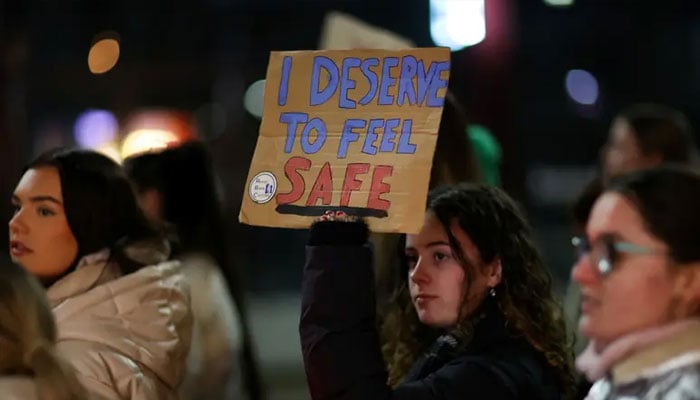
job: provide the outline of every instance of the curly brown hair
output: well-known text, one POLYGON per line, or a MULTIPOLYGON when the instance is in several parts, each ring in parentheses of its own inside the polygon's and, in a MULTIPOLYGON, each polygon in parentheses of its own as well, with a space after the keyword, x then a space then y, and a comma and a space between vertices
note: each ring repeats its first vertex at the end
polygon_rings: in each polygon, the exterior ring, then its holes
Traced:
MULTIPOLYGON (((487 264, 499 258, 502 266, 502 281, 496 288, 496 300, 512 330, 518 334, 522 334, 535 349, 540 352, 555 375, 562 395, 567 398, 574 387, 573 352, 567 331, 562 307, 552 292, 552 279, 533 240, 532 230, 515 202, 502 190, 480 184, 465 183, 436 189, 429 194, 427 209, 433 213, 445 228, 454 254, 465 270, 465 293, 469 293, 472 271, 467 266, 466 258, 450 227, 455 220, 476 246, 482 263, 487 264)), ((400 383, 419 355, 441 332, 420 323, 410 299, 406 283, 407 271, 403 262, 403 276, 393 296, 392 308, 385 316, 382 327, 382 333, 385 341, 383 351, 389 370, 389 384, 394 387, 400 383)), ((460 319, 458 330, 463 341, 468 343, 473 327, 472 316, 462 315, 460 319)))

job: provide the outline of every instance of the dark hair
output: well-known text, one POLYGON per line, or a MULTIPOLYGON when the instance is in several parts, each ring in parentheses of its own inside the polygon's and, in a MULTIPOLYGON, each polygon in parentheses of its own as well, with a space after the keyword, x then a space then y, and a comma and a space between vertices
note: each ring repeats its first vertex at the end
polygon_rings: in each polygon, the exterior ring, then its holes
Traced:
POLYGON ((174 254, 199 251, 209 253, 223 269, 228 265, 220 200, 217 194, 215 173, 211 157, 203 142, 192 141, 158 152, 146 153, 128 158, 123 162, 124 170, 138 192, 154 189, 160 193, 163 219, 174 226, 178 245, 173 248, 174 254))
POLYGON ((221 207, 221 202, 216 185, 216 177, 213 161, 209 151, 204 143, 197 141, 192 141, 158 152, 146 153, 128 158, 124 161, 124 169, 139 192, 154 189, 161 194, 162 217, 167 224, 172 224, 175 231, 173 250, 175 257, 184 253, 199 252, 207 254, 215 260, 225 279, 241 318, 243 334, 243 356, 246 367, 244 373, 246 388, 252 400, 263 398, 261 380, 253 350, 241 277, 230 260, 226 242, 226 232, 221 207))
POLYGON ((623 175, 611 181, 605 191, 619 193, 632 202, 641 215, 647 230, 663 241, 669 246, 671 259, 679 263, 686 263, 700 260, 700 247, 697 242, 700 237, 700 175, 683 167, 669 165, 650 169, 642 170, 623 175))
POLYGON ((589 216, 595 202, 603 191, 603 181, 601 177, 597 177, 588 183, 575 199, 571 209, 571 216, 573 219, 575 234, 579 235, 585 232, 585 230, 589 216))
MULTIPOLYGON (((667 106, 650 103, 640 103, 628 107, 622 110, 616 117, 624 120, 629 124, 641 152, 646 155, 658 154, 662 159, 662 164, 679 164, 691 166, 698 162, 697 152, 692 135, 691 125, 683 113, 667 106)), ((585 187, 575 200, 571 209, 571 213, 577 234, 585 230, 589 215, 595 202, 603 190, 604 181, 601 177, 597 177, 585 187)))
MULTIPOLYGON (((429 182, 429 188, 462 182, 481 182, 483 178, 473 143, 469 138, 467 128, 468 124, 467 113, 452 91, 448 90, 445 96, 444 106, 440 121, 435 151, 432 163, 429 182)), ((404 276, 400 276, 399 263, 404 254, 401 235, 388 233, 382 234, 373 233, 371 239, 375 246, 375 250, 377 310, 380 319, 384 317, 384 313, 388 310, 387 303, 397 290, 401 290, 404 276)))
POLYGON ((82 257, 108 247, 112 252, 111 257, 117 260, 122 273, 127 274, 138 269, 144 265, 124 255, 125 248, 132 243, 143 240, 150 240, 158 238, 156 231, 152 228, 139 206, 129 181, 120 166, 113 160, 99 153, 90 150, 56 149, 43 154, 27 165, 24 170, 46 167, 55 167, 59 174, 65 212, 68 224, 78 243, 78 253, 71 270, 82 257))
POLYGON ((637 104, 629 107, 620 112, 617 117, 625 120, 631 127, 641 151, 644 155, 659 154, 664 162, 670 162, 688 164, 695 161, 696 151, 692 135, 691 126, 684 114, 672 108, 656 104, 637 104))
MULTIPOLYGON (((429 193, 427 209, 433 212, 447 232, 452 250, 465 269, 467 290, 471 282, 469 269, 463 250, 451 230, 452 223, 457 222, 459 226, 470 238, 478 250, 482 262, 487 264, 500 257, 502 268, 502 281, 496 289, 496 300, 509 324, 517 333, 522 334, 531 345, 542 354, 557 378, 561 392, 566 394, 573 387, 572 350, 568 342, 566 327, 561 306, 555 299, 552 289, 552 279, 534 243, 531 228, 513 200, 500 189, 480 184, 466 183, 458 185, 438 188, 429 193)), ((389 355, 390 375, 395 381, 406 372, 405 368, 429 343, 430 337, 415 327, 417 320, 413 308, 404 304, 399 312, 401 317, 388 318, 387 322, 395 325, 389 328, 398 333, 393 336, 394 343, 388 343, 392 351, 389 355), (399 343, 417 339, 420 343, 399 343)), ((470 316, 463 316, 458 325, 466 330, 471 322, 470 316)))

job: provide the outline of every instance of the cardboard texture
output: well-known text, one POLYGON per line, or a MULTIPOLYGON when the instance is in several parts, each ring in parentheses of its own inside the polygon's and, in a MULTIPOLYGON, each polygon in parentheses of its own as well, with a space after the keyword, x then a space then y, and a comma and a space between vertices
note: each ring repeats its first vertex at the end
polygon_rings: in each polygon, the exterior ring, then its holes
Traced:
POLYGON ((450 51, 446 48, 417 48, 404 50, 345 50, 272 52, 269 61, 264 100, 264 111, 255 153, 249 171, 239 219, 245 224, 275 227, 308 228, 313 220, 328 210, 340 210, 366 219, 372 231, 416 233, 422 226, 431 166, 449 75, 450 51))
POLYGON ((320 49, 403 49, 415 47, 413 42, 391 31, 374 26, 353 16, 335 11, 327 14, 324 20, 320 42, 320 49))

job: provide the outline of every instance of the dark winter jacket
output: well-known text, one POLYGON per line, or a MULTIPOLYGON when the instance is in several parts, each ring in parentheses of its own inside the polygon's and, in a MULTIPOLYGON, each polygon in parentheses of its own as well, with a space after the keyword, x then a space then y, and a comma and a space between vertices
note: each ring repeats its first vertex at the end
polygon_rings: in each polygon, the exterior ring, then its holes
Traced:
POLYGON ((374 287, 371 249, 367 244, 367 226, 361 223, 335 222, 320 222, 312 226, 304 271, 302 309, 300 330, 304 362, 311 395, 314 400, 386 400, 551 399, 555 400, 560 398, 553 376, 542 356, 523 338, 513 334, 507 329, 504 317, 493 300, 487 299, 480 309, 480 320, 476 324, 473 338, 465 347, 458 346, 453 336, 442 335, 415 364, 402 385, 395 389, 388 387, 386 367, 381 354, 379 336, 376 328, 374 287))

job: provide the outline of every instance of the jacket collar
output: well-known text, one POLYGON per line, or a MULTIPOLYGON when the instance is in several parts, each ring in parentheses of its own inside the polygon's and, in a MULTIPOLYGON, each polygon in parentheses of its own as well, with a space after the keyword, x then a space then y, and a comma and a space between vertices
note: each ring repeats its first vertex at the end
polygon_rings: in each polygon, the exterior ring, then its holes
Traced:
POLYGON ((415 363, 407 375, 406 381, 411 381, 421 379, 440 368, 451 360, 463 355, 476 355, 490 352, 495 348, 502 348, 516 343, 513 334, 508 329, 505 317, 496 302, 490 297, 484 300, 470 320, 473 331, 470 332, 470 336, 466 338, 457 330, 440 335, 427 349, 415 363))
MULTIPOLYGON (((74 271, 63 277, 51 285, 47 290, 47 294, 52 307, 69 298, 85 292, 97 286, 118 278, 122 275, 120 268, 111 258, 111 252, 107 247, 97 252, 88 255, 80 259, 74 271)), ((133 243, 124 248, 124 253, 128 258, 144 265, 153 265, 167 261, 170 254, 170 247, 168 241, 157 239, 152 239, 133 243)))
POLYGON ((683 324, 685 329, 631 355, 614 366, 611 372, 613 383, 617 385, 633 382, 638 379, 661 374, 671 370, 700 362, 700 318, 683 324))
POLYGON ((113 262, 109 262, 110 256, 110 252, 107 248, 84 257, 80 260, 74 271, 60 279, 50 286, 47 291, 47 296, 52 307, 55 307, 65 300, 87 291, 101 284, 112 280, 118 278, 121 274, 117 265, 113 262))
POLYGON ((643 378, 663 373, 669 370, 700 362, 700 319, 693 318, 629 334, 611 343, 601 352, 595 352, 595 342, 591 342, 583 353, 577 359, 577 367, 592 381, 596 381, 609 374, 614 384, 618 385, 628 383, 643 378))
POLYGON ((169 387, 176 388, 182 380, 185 362, 191 339, 191 319, 189 287, 183 275, 178 261, 169 261, 144 267, 132 273, 122 276, 116 263, 109 259, 109 254, 100 252, 81 261, 80 267, 51 286, 48 291, 58 331, 57 338, 58 343, 69 341, 82 342, 120 354, 126 359, 136 362, 152 372, 169 387))

